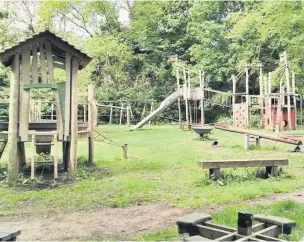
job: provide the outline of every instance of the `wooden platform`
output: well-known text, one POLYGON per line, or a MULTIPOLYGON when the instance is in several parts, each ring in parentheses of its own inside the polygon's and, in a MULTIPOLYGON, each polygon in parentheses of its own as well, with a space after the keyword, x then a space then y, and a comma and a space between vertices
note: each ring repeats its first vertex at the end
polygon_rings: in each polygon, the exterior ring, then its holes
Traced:
MULTIPOLYGON (((44 131, 51 131, 56 130, 56 121, 48 121, 44 122, 30 122, 29 125, 29 130, 44 131)), ((84 130, 88 128, 88 123, 82 122, 78 122, 78 130, 84 130)), ((0 122, 0 131, 8 131, 8 122, 0 122)))
POLYGON ((209 174, 210 178, 213 177, 217 179, 220 177, 220 169, 223 168, 230 168, 251 167, 266 167, 266 173, 271 175, 272 176, 277 176, 278 170, 278 166, 284 166, 288 165, 288 159, 253 159, 251 160, 228 160, 206 161, 199 161, 198 164, 201 168, 205 169, 209 169, 209 174))

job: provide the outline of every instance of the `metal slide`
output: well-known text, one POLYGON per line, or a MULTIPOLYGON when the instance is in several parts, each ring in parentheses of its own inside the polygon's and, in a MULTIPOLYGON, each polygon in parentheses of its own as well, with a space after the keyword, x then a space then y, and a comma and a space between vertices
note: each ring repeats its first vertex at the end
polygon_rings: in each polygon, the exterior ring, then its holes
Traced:
POLYGON ((163 111, 176 101, 179 98, 183 97, 183 89, 181 88, 173 93, 169 96, 163 101, 162 102, 158 108, 146 117, 133 127, 128 130, 133 131, 134 131, 142 127, 143 126, 153 118, 157 115, 163 111))

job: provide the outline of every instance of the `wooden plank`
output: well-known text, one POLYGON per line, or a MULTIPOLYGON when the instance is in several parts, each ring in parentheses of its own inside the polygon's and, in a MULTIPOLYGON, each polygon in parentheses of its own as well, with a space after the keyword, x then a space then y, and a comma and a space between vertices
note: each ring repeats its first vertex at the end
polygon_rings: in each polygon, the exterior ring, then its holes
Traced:
MULTIPOLYGON (((28 141, 29 118, 30 104, 30 92, 26 90, 21 90, 20 111, 19 134, 21 142, 28 141)), ((21 77, 22 85, 29 84, 31 80, 30 65, 30 49, 23 49, 22 52, 22 72, 21 77)))
POLYGON ((32 83, 38 83, 38 63, 37 48, 38 48, 37 44, 34 44, 32 48, 32 83))
POLYGON ((206 225, 206 226, 214 228, 223 230, 229 232, 237 232, 237 229, 230 227, 221 225, 215 224, 209 221, 205 222, 204 225, 206 225))
POLYGON ((196 225, 200 235, 202 235, 207 238, 210 239, 215 240, 219 238, 229 234, 229 232, 220 229, 212 228, 207 226, 201 225, 196 225))
POLYGON ((209 161, 204 161, 198 162, 199 166, 202 168, 207 168, 205 169, 214 168, 212 169, 221 168, 228 168, 247 167, 256 167, 275 166, 283 166, 288 165, 288 159, 253 159, 251 160, 229 160, 209 161))
POLYGON ((26 90, 38 88, 42 89, 40 88, 43 88, 58 89, 58 88, 57 84, 53 83, 31 83, 29 84, 25 84, 23 85, 23 89, 26 90))
POLYGON ((77 58, 73 57, 72 62, 72 68, 71 95, 71 141, 70 156, 69 169, 69 173, 70 179, 74 180, 76 178, 77 170, 77 130, 77 118, 78 102, 77 98, 78 86, 77 78, 78 70, 79 63, 77 58))
POLYGON ((43 42, 39 42, 40 59, 40 65, 41 79, 41 83, 48 83, 47 76, 47 71, 46 60, 45 51, 44 47, 43 42))
POLYGON ((18 153, 18 124, 19 102, 20 78, 20 55, 16 53, 13 59, 11 68, 10 93, 9 118, 8 135, 9 158, 8 167, 8 185, 15 185, 17 180, 18 172, 19 168, 18 153))
POLYGON ((256 233, 258 233, 258 234, 267 236, 277 238, 280 233, 282 233, 282 231, 277 225, 273 225, 271 226, 266 228, 256 233))
POLYGON ((65 95, 65 117, 64 122, 65 120, 64 129, 64 139, 66 142, 69 138, 70 132, 70 110, 71 92, 71 69, 72 71, 71 64, 71 54, 67 52, 65 54, 66 78, 65 95))
POLYGON ((51 44, 47 39, 44 43, 46 48, 46 55, 47 59, 48 73, 49 81, 50 83, 54 83, 54 71, 53 62, 52 53, 51 44))

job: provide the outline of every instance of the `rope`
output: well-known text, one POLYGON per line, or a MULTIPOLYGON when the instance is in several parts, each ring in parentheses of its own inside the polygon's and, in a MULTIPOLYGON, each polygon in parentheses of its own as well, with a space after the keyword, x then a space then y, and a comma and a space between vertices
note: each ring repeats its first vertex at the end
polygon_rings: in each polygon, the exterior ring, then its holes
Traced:
POLYGON ((94 130, 94 131, 97 135, 98 136, 94 136, 94 140, 96 141, 105 143, 111 145, 123 148, 123 145, 122 145, 107 137, 98 132, 99 131, 94 130))

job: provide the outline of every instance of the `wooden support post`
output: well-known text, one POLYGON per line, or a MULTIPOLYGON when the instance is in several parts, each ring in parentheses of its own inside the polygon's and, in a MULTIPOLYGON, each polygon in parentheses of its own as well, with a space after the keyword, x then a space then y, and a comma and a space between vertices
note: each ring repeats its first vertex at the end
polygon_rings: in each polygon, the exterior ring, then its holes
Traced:
MULTIPOLYGON (((179 127, 182 128, 182 124, 181 109, 181 100, 182 99, 178 98, 178 106, 179 120, 178 118, 179 122, 179 127)), ((177 85, 177 89, 180 90, 181 86, 180 87, 179 76, 179 71, 180 70, 176 69, 176 75, 177 85)), ((149 123, 150 125, 150 120, 149 123)))
POLYGON ((296 95, 295 86, 295 73, 292 73, 292 85, 293 101, 294 109, 295 117, 295 121, 294 126, 296 130, 297 127, 297 105, 296 98, 295 93, 296 95))
POLYGON ((58 162, 57 147, 57 134, 54 134, 54 138, 53 136, 54 142, 54 179, 56 180, 58 177, 58 162))
POLYGON ((78 85, 77 76, 78 72, 79 62, 77 58, 73 57, 72 62, 72 80, 71 85, 72 83, 71 90, 72 88, 71 97, 71 141, 70 156, 69 169, 69 173, 70 179, 75 180, 77 172, 77 140, 78 136, 77 117, 77 108, 78 102, 77 98, 78 94, 78 85))
POLYGON ((236 93, 236 79, 235 75, 232 75, 233 89, 232 102, 233 118, 233 125, 236 126, 236 122, 235 121, 236 117, 234 116, 236 116, 235 112, 236 112, 235 108, 236 96, 235 97, 236 93))
POLYGON ((93 105, 95 105, 94 98, 94 92, 93 85, 89 85, 88 88, 88 129, 90 133, 89 137, 88 138, 88 152, 89 150, 88 159, 89 163, 92 164, 94 163, 94 137, 95 121, 93 116, 93 112, 94 108, 93 105))
POLYGON ((65 113, 64 136, 64 141, 68 141, 69 140, 71 124, 71 100, 71 93, 72 73, 72 69, 71 54, 68 52, 66 52, 65 55, 66 76, 65 93, 65 113))
POLYGON ((244 134, 244 149, 247 150, 249 149, 249 135, 248 134, 244 134))
POLYGON ((112 120, 113 116, 112 118, 113 112, 113 106, 112 108, 113 104, 112 102, 110 105, 110 113, 109 124, 112 124, 112 120))
POLYGON ((191 126, 192 124, 192 103, 190 99, 188 103, 189 105, 189 119, 191 126))
POLYGON ((185 69, 183 72, 184 76, 186 90, 185 94, 186 93, 185 99, 186 115, 186 124, 188 127, 189 123, 189 113, 188 106, 189 108, 188 103, 188 88, 189 88, 187 84, 187 77, 185 69))
MULTIPOLYGON (((288 125, 288 130, 292 130, 292 126, 291 111, 291 89, 290 78, 288 65, 287 56, 285 56, 285 72, 286 78, 287 94, 287 109, 288 125)), ((284 96, 283 98, 285 99, 284 96)))
POLYGON ((205 91, 204 88, 204 80, 205 74, 200 71, 199 70, 200 85, 201 91, 202 91, 200 103, 201 109, 201 126, 204 126, 205 124, 204 106, 205 91))
POLYGON ((87 122, 86 117, 87 109, 87 105, 88 104, 84 103, 84 117, 83 118, 84 122, 87 122))
POLYGON ((31 167, 31 180, 34 180, 35 176, 35 155, 36 151, 35 147, 36 149, 35 144, 35 135, 32 135, 32 152, 31 167))
MULTIPOLYGON (((28 90, 24 90, 21 86, 20 115, 19 126, 19 130, 20 140, 23 141, 28 141, 29 116, 30 108, 30 91, 28 90)), ((22 79, 22 84, 28 84, 31 82, 31 78, 30 57, 30 49, 28 48, 22 50, 22 70, 21 74, 22 76, 21 81, 22 79)))
POLYGON ((250 112, 249 108, 250 104, 249 95, 249 69, 247 64, 245 68, 246 76, 246 125, 248 129, 250 126, 250 112))
POLYGON ((264 117, 264 101, 265 95, 263 91, 263 77, 262 64, 260 64, 259 82, 260 94, 259 98, 260 114, 260 126, 263 127, 264 127, 264 121, 263 123, 264 117))
POLYGON ((120 115, 120 119, 119 124, 121 125, 122 124, 123 114, 124 105, 121 101, 121 106, 120 115))
POLYGON ((210 168, 209 171, 209 176, 210 180, 212 178, 216 180, 220 178, 220 168, 210 168))
POLYGON ((278 176, 278 166, 266 166, 266 175, 269 176, 269 175, 273 177, 278 176))
POLYGON ((130 105, 127 105, 127 126, 130 127, 130 105))
POLYGON ((272 74, 270 71, 268 74, 268 101, 269 117, 269 122, 271 129, 272 132, 275 128, 273 123, 272 110, 272 99, 271 95, 272 91, 272 74))
POLYGON ((128 146, 129 145, 125 144, 122 146, 123 150, 123 157, 124 159, 128 159, 128 155, 127 150, 128 150, 128 146))
POLYGON ((8 185, 16 185, 19 169, 18 134, 18 127, 19 101, 20 79, 20 58, 19 54, 14 54, 12 61, 11 69, 10 92, 9 118, 8 137, 9 156, 8 169, 8 185))

